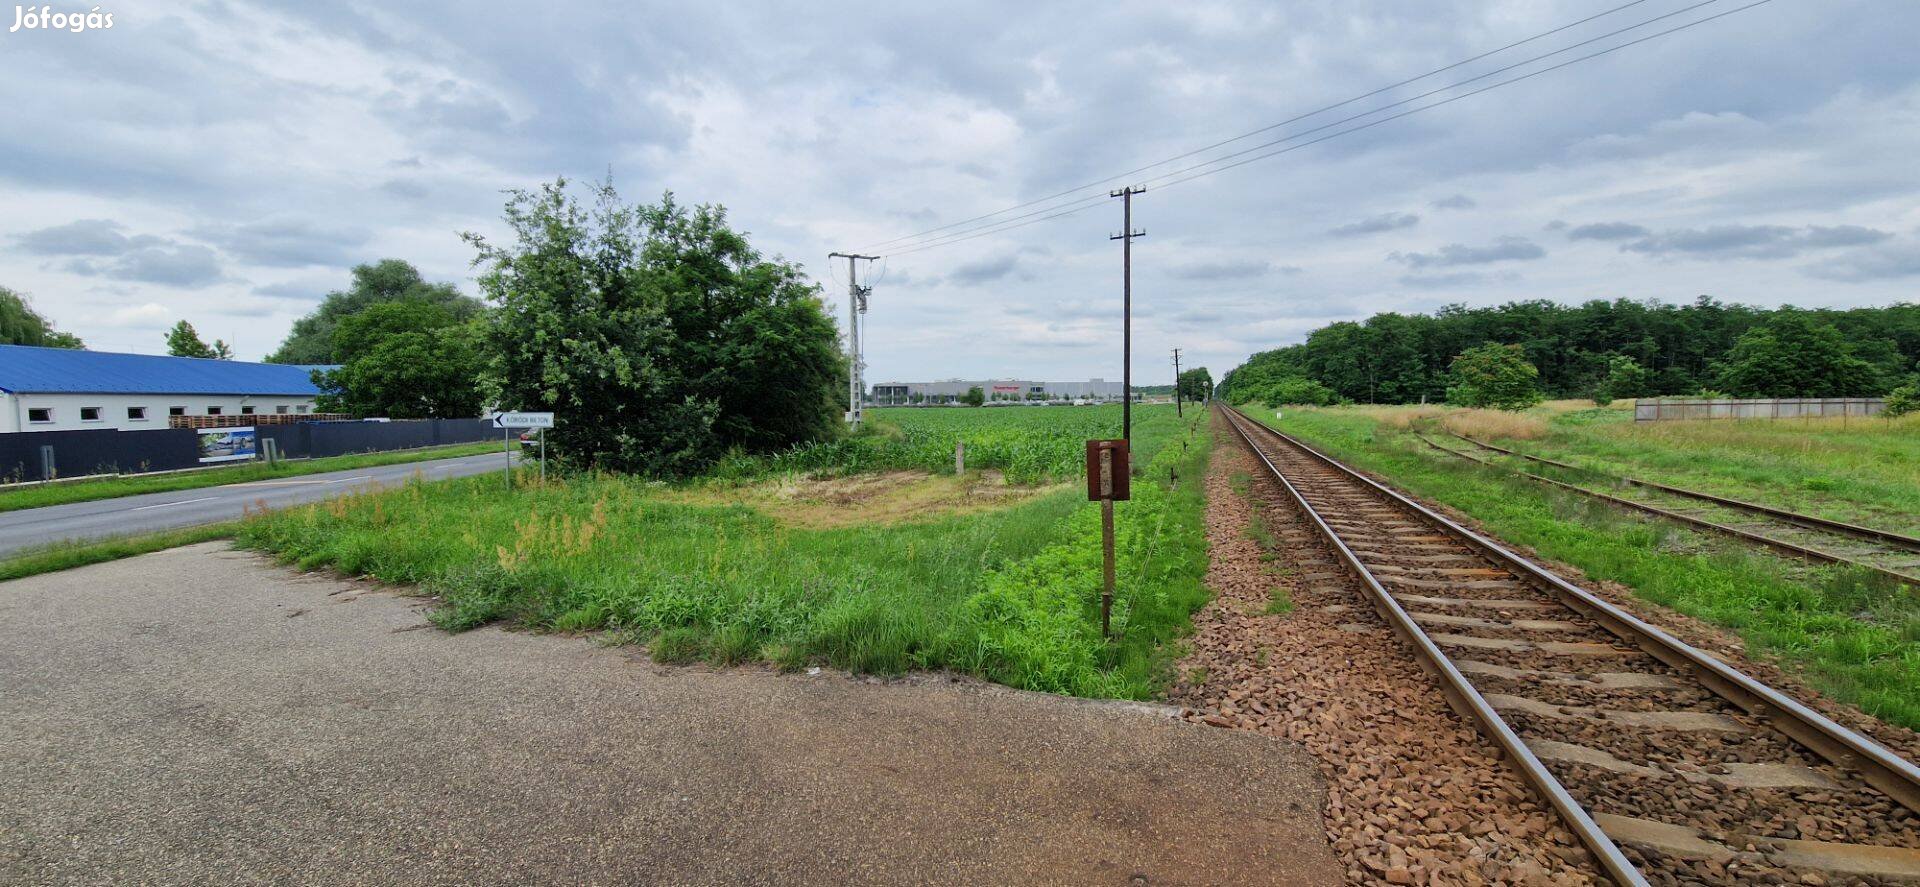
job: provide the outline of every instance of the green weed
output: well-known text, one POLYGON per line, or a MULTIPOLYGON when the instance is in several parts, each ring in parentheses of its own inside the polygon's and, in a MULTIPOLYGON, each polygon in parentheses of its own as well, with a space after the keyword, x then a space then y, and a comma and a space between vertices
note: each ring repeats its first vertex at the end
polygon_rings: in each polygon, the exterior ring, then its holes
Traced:
MULTIPOLYGON (((1177 420, 1170 406, 1135 410, 1135 458, 1146 465, 1129 501, 1117 504, 1117 588, 1111 641, 1100 636, 1100 508, 1073 489, 1039 495, 1008 507, 912 523, 794 528, 744 506, 674 501, 659 486, 630 478, 592 475, 530 484, 508 497, 484 477, 354 493, 320 504, 274 512, 244 525, 239 543, 296 562, 417 585, 442 600, 433 622, 454 631, 494 622, 558 631, 609 630, 645 643, 661 661, 770 662, 789 670, 817 662, 861 672, 889 674, 944 667, 1031 690, 1148 699, 1168 680, 1174 640, 1190 629, 1189 615, 1205 601, 1204 488, 1166 479, 1204 476, 1210 443, 1204 413, 1177 420)), ((987 457, 1040 474, 1061 470, 1068 449, 1077 473, 1084 429, 1076 417, 1105 415, 1099 408, 897 411, 968 416, 969 463, 976 465, 974 440, 993 441, 998 416, 1022 431, 999 439, 1035 443, 1035 415, 1060 417, 1054 438, 1023 457, 1017 446, 987 457)), ((914 430, 854 437, 870 456, 914 430)), ((951 439, 916 444, 951 459, 951 439)))

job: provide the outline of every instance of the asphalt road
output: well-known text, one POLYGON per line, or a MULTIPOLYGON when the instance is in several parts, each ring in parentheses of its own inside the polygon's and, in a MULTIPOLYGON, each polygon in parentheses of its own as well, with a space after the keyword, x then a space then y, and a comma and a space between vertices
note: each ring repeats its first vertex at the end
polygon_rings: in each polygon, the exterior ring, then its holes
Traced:
POLYGON ((885 682, 834 673, 779 675, 766 668, 659 667, 635 647, 487 628, 450 636, 425 624, 419 599, 321 574, 300 575, 214 542, 0 584, 0 884, 1273 884, 1341 884, 1318 814, 1326 799, 1316 764, 1293 744, 1179 721, 1158 706, 1082 702, 935 676, 885 682))
POLYGON ((487 454, 349 470, 4 512, 0 512, 0 557, 22 549, 60 542, 126 535, 221 522, 241 517, 246 506, 261 503, 276 507, 323 499, 362 483, 399 484, 418 471, 431 480, 502 471, 503 453, 487 454))

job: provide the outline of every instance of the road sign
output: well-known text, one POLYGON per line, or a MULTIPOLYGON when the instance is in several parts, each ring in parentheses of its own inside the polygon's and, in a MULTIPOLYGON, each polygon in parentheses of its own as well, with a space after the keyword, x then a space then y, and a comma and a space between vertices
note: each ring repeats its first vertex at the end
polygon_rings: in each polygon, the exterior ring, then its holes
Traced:
POLYGON ((493 427, 506 429, 517 428, 526 429, 555 427, 555 414, 551 412, 514 412, 496 413, 493 417, 493 427))

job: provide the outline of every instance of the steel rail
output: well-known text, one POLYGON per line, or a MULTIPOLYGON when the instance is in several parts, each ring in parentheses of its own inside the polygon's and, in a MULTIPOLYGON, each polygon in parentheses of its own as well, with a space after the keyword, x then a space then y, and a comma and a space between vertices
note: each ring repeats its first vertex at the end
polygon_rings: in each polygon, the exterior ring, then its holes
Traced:
POLYGON ((1774 507, 1687 489, 1561 462, 1501 447, 1461 434, 1448 432, 1453 436, 1485 449, 1548 465, 1605 477, 1636 486, 1657 490, 1732 508, 1766 515, 1809 528, 1835 532, 1886 543, 1920 553, 1920 538, 1880 529, 1823 518, 1774 507))
POLYGON ((1837 723, 1809 707, 1566 580, 1548 570, 1307 445, 1259 422, 1258 427, 1304 452, 1510 568, 1617 635, 1670 666, 1690 673, 1705 687, 1840 767, 1857 770, 1868 783, 1911 811, 1920 812, 1920 769, 1873 740, 1837 723))
POLYGON ((1438 677, 1451 705, 1500 748, 1524 780, 1545 799, 1585 848, 1594 855, 1599 868, 1617 884, 1638 887, 1649 883, 1579 803, 1380 582, 1270 458, 1254 442, 1244 423, 1250 423, 1277 434, 1228 406, 1224 414, 1247 445, 1345 563, 1364 584, 1376 610, 1402 640, 1414 647, 1424 668, 1438 677))
MULTIPOLYGON (((1862 569, 1914 587, 1920 587, 1920 577, 1824 550, 1613 495, 1529 472, 1506 468, 1459 451, 1443 447, 1422 435, 1415 434, 1430 447, 1490 468, 1505 470, 1531 480, 1602 500, 1611 504, 1683 523, 1695 527, 1753 542, 1799 558, 1862 569)), ((1479 442, 1455 434, 1471 443, 1479 442)))

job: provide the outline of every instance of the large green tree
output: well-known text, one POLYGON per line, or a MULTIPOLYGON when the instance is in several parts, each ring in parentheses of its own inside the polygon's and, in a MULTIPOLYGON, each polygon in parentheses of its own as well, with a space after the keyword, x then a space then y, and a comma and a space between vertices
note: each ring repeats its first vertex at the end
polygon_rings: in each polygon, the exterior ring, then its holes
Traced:
POLYGON ((1472 407, 1518 410, 1532 406, 1543 400, 1538 385, 1539 371, 1526 357, 1524 349, 1516 344, 1488 344, 1465 350, 1450 363, 1450 383, 1446 395, 1448 403, 1472 407))
POLYGON ((680 476, 700 470, 730 449, 770 451, 838 433, 845 368, 833 323, 797 266, 762 257, 716 206, 685 207, 668 195, 657 205, 626 205, 610 183, 593 186, 591 206, 580 202, 562 179, 535 191, 514 191, 504 213, 513 238, 503 244, 466 234, 478 251, 482 290, 498 306, 486 316, 483 391, 500 408, 556 411, 561 417, 550 439, 563 460, 575 466, 680 476))
POLYGON ((395 418, 455 418, 477 416, 482 410, 477 380, 483 364, 480 350, 481 326, 479 320, 461 320, 445 303, 414 299, 378 303, 342 319, 333 332, 333 354, 341 365, 337 369, 314 372, 314 381, 324 392, 318 404, 323 411, 395 418))
POLYGON ((1653 393, 1654 374, 1629 355, 1616 355, 1609 356, 1607 374, 1596 389, 1594 400, 1604 406, 1618 399, 1643 397, 1653 393))
POLYGON ((288 336, 274 353, 267 357, 268 362, 292 364, 338 364, 343 360, 334 349, 334 331, 343 320, 380 304, 392 302, 420 302, 442 306, 457 322, 477 317, 484 308, 479 301, 463 294, 451 283, 428 283, 414 266, 400 259, 385 259, 375 263, 359 265, 352 269, 352 283, 347 289, 327 293, 315 310, 295 322, 288 336))
POLYGON ((192 324, 185 320, 180 320, 164 335, 169 355, 177 357, 203 358, 231 360, 233 356, 230 346, 223 341, 216 339, 211 346, 203 341, 192 324))
POLYGON ((1210 372, 1204 366, 1181 371, 1176 381, 1177 391, 1180 397, 1190 401, 1199 402, 1207 400, 1211 397, 1214 385, 1210 372))
POLYGON ((1833 325, 1800 310, 1783 310, 1741 336, 1720 365, 1717 381, 1720 388, 1735 397, 1859 397, 1882 393, 1889 387, 1879 367, 1854 353, 1865 343, 1851 342, 1833 325))
POLYGON ((6 344, 77 349, 84 348, 84 344, 74 335, 54 329, 52 323, 34 309, 25 295, 0 285, 0 344, 6 344))

